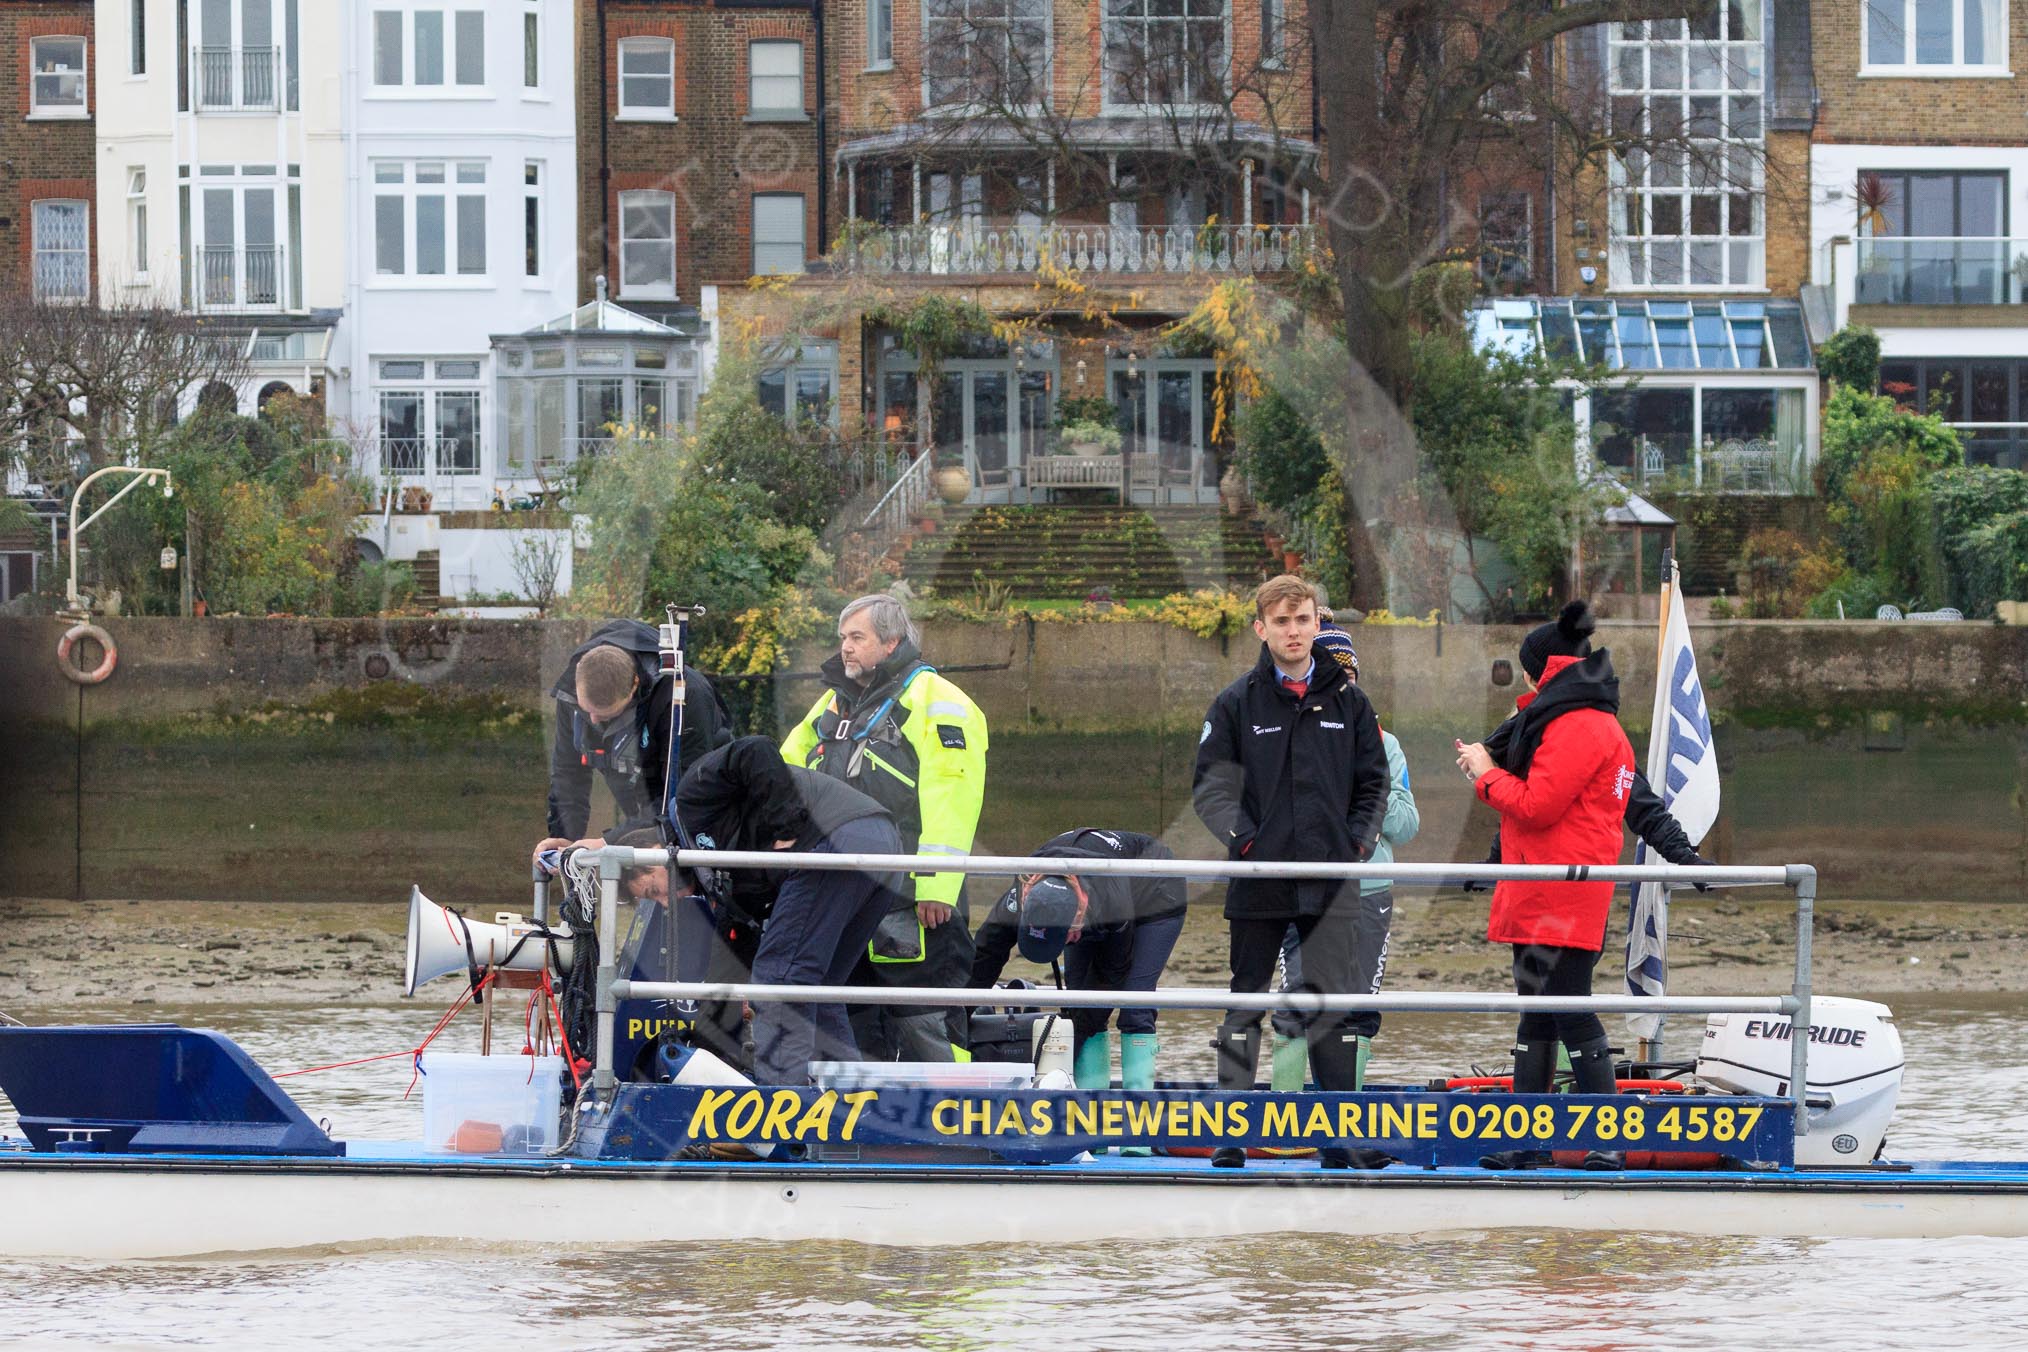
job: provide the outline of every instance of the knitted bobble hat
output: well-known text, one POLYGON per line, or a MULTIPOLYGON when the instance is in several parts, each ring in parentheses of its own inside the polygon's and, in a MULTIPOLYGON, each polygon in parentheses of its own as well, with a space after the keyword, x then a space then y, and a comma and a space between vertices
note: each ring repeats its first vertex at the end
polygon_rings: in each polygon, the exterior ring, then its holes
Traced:
POLYGON ((1520 663, 1531 681, 1539 683, 1549 658, 1556 656, 1584 657, 1591 652, 1590 638, 1596 627, 1596 619, 1586 601, 1578 599, 1567 604, 1555 621, 1538 626, 1525 636, 1520 647, 1520 663))

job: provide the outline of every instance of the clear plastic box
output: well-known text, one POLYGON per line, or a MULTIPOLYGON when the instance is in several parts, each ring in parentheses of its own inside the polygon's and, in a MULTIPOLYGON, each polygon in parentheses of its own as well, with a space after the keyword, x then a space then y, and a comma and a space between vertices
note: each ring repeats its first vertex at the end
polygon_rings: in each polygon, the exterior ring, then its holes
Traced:
POLYGON ((984 1062, 812 1062, 811 1075, 817 1087, 840 1089, 914 1087, 946 1089, 1011 1090, 1028 1088, 1036 1072, 1032 1063, 984 1062))
POLYGON ((560 1056, 533 1057, 517 1054, 488 1056, 430 1051, 423 1054, 424 1148, 430 1153, 536 1155, 555 1149, 558 1139, 564 1061, 560 1056))

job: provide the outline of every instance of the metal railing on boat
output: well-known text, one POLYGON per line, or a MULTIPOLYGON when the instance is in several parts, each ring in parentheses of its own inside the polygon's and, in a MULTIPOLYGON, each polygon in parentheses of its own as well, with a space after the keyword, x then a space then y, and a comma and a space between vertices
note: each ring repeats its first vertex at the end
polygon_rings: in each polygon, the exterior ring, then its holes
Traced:
POLYGON ((1354 1011, 1448 1013, 1771 1013, 1791 1019, 1790 1088, 1796 1136, 1808 1134, 1806 1092, 1811 994, 1811 943, 1817 875, 1813 866, 1548 865, 1407 863, 1347 864, 1160 859, 1154 860, 729 851, 642 849, 608 844, 583 856, 598 865, 601 887, 595 1091, 608 1098, 617 1084, 613 1062, 616 1003, 622 998, 944 1006, 957 1002, 1005 1008, 1112 1008, 1121 1004, 1124 992, 1052 989, 960 991, 939 987, 819 987, 735 983, 635 981, 619 977, 614 961, 622 875, 630 869, 674 864, 683 868, 949 873, 1012 877, 1044 871, 1083 876, 1348 880, 1385 877, 1395 885, 1438 887, 1500 881, 1658 883, 1668 886, 1782 886, 1792 891, 1796 901, 1795 970, 1790 993, 1772 996, 1539 996, 1438 992, 1323 994, 1300 992, 1251 994, 1197 987, 1131 992, 1135 1007, 1188 1010, 1289 1010, 1304 1014, 1354 1011))

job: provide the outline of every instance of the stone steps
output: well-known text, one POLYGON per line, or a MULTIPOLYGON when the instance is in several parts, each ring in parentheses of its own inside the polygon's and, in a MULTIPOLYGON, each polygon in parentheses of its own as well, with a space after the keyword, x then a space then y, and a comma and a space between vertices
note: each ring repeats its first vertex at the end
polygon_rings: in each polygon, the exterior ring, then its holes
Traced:
POLYGON ((1101 586, 1118 599, 1154 597, 1206 587, 1248 587, 1267 574, 1272 565, 1259 532, 1248 522, 1222 516, 1216 508, 1123 509, 1118 507, 1072 505, 1017 508, 975 508, 951 514, 935 534, 918 538, 905 559, 904 574, 915 586, 929 586, 946 595, 963 595, 997 583, 1018 599, 1081 599, 1101 586))

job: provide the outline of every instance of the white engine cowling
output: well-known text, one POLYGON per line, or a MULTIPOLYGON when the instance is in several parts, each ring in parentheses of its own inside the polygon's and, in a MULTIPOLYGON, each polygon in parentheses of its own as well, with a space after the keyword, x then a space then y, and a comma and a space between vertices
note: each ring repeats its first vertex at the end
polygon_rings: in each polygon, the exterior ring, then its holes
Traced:
MULTIPOLYGON (((1806 1101, 1810 1102, 1808 1135, 1796 1139, 1796 1164, 1800 1167, 1835 1167, 1867 1164, 1877 1156, 1895 1107, 1903 1071, 1902 1046, 1888 1006, 1872 1002, 1838 997, 1812 998, 1806 1101)), ((1779 1097, 1790 1094, 1792 1022, 1786 1014, 1710 1014, 1696 1067, 1697 1079, 1711 1088, 1734 1093, 1779 1097)))

